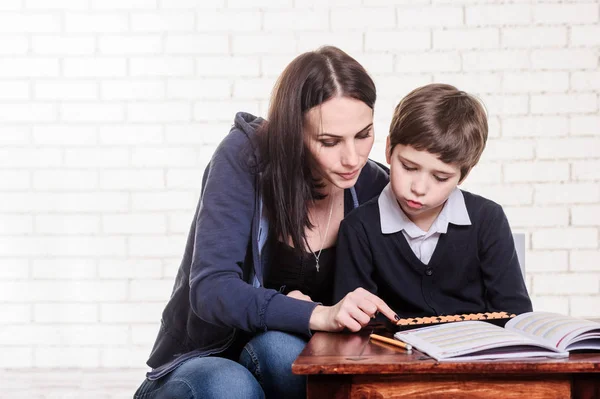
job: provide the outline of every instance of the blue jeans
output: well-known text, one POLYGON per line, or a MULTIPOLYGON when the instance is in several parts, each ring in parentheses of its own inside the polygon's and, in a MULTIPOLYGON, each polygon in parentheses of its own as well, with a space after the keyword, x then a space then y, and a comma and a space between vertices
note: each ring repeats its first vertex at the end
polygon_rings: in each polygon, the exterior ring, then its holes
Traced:
POLYGON ((239 363, 225 358, 215 357, 197 357, 186 361, 170 373, 157 380, 145 380, 134 395, 134 399, 179 399, 234 398, 304 398, 306 394, 306 380, 304 376, 298 376, 291 373, 291 364, 306 345, 306 341, 298 336, 276 331, 269 331, 255 336, 246 344, 240 356, 239 363))

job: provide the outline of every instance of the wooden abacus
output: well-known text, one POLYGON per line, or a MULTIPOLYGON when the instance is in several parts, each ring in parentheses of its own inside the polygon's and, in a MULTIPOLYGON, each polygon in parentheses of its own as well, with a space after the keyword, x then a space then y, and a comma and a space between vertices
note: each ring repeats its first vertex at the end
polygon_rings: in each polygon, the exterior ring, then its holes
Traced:
POLYGON ((426 317, 404 318, 397 321, 396 324, 402 330, 417 328, 443 323, 459 322, 461 321, 474 320, 487 321, 497 325, 503 326, 507 321, 516 316, 515 314, 510 314, 506 312, 488 312, 484 313, 461 314, 451 315, 447 315, 426 317))

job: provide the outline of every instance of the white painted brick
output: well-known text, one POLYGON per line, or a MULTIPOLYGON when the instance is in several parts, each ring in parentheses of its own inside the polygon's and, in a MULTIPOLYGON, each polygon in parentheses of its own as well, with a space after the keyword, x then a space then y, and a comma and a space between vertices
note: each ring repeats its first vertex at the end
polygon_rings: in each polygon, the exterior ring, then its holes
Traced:
MULTIPOLYGON (((336 46, 354 57, 364 51, 363 42, 363 32, 303 32, 297 36, 297 52, 313 51, 322 46, 327 45, 331 45, 336 46)), ((279 56, 266 54, 268 55, 263 56, 263 60, 273 58, 281 58, 284 60, 281 64, 282 67, 278 73, 282 71, 284 66, 293 59, 288 56, 283 57, 279 56)), ((264 62, 263 63, 263 74, 265 73, 264 62)))
POLYGON ((175 102, 163 102, 159 103, 133 103, 127 105, 127 110, 128 120, 132 122, 170 122, 189 121, 191 118, 191 107, 189 103, 175 102))
POLYGON ((25 126, 11 126, 4 124, 0 126, 0 146, 9 145, 24 145, 30 143, 31 141, 30 129, 25 126))
POLYGON ((178 269, 180 262, 181 262, 179 258, 175 258, 171 259, 167 258, 163 258, 163 270, 163 274, 165 278, 171 278, 172 280, 175 279, 178 269))
POLYGON ((502 119, 502 135, 508 137, 532 137, 565 136, 568 131, 568 118, 564 116, 526 116, 522 117, 507 117, 502 119))
POLYGON ((120 35, 116 36, 103 36, 98 39, 98 46, 100 54, 113 55, 133 55, 158 54, 162 52, 163 45, 161 36, 157 35, 137 35, 135 36, 120 35))
POLYGON ((104 368, 127 367, 128 368, 139 367, 139 365, 144 364, 147 360, 149 355, 147 346, 139 347, 132 347, 129 345, 126 347, 112 347, 104 348, 101 352, 101 366, 104 368))
POLYGON ((534 311, 541 311, 552 312, 566 315, 569 314, 569 296, 544 296, 533 295, 531 298, 534 311))
POLYGON ((425 50, 431 48, 431 35, 429 31, 423 30, 414 30, 410 31, 397 31, 391 32, 387 31, 375 31, 365 33, 365 47, 366 51, 390 51, 401 52, 407 50, 425 50))
MULTIPOLYGON (((32 276, 34 279, 47 280, 87 280, 96 278, 96 266, 95 261, 88 259, 70 259, 61 258, 57 259, 34 259, 32 266, 32 276)), ((88 218, 93 220, 96 226, 98 225, 98 217, 88 218)), ((71 221, 75 218, 71 216, 71 221)))
POLYGON ((162 303, 127 303, 107 304, 100 304, 100 321, 106 323, 121 323, 134 324, 151 322, 155 323, 154 328, 154 339, 158 331, 158 327, 156 324, 160 319, 164 304, 162 303))
POLYGON ((83 215, 36 215, 35 224, 35 230, 37 234, 60 235, 98 234, 100 230, 100 220, 99 216, 83 215))
MULTIPOLYGON (((0 304, 0 313, 2 314, 2 318, 0 320, 0 325, 5 324, 22 324, 31 322, 31 306, 23 304, 0 304)), ((3 355, 6 348, 7 347, 3 347, 3 355)), ((1 362, 0 367, 2 367, 1 362)))
POLYGON ((365 54, 358 54, 355 58, 371 75, 378 74, 392 74, 394 69, 394 54, 373 54, 369 53, 365 54))
POLYGON ((589 161, 580 161, 572 162, 572 176, 574 180, 600 180, 600 160, 591 160, 589 161))
POLYGON ((40 191, 64 190, 69 189, 73 191, 84 191, 98 188, 98 173, 95 171, 69 170, 47 170, 37 170, 33 172, 33 188, 40 191))
POLYGON ((122 234, 161 234, 166 233, 166 219, 164 215, 158 214, 152 214, 146 213, 144 214, 108 215, 103 215, 102 220, 103 232, 111 235, 122 234))
POLYGON ((17 256, 31 255, 48 256, 116 256, 125 254, 125 238, 119 237, 64 236, 50 237, 44 237, 36 236, 34 237, 19 237, 4 239, 0 239, 0 255, 17 256))
POLYGON ((25 100, 29 99, 30 95, 30 86, 29 82, 19 81, 0 81, 0 100, 25 100))
POLYGON ((530 160, 534 158, 534 142, 531 140, 519 139, 521 140, 499 139, 491 139, 493 140, 488 140, 484 154, 486 160, 496 161, 499 160, 530 160))
POLYGON ((128 258, 127 260, 109 259, 100 259, 98 262, 98 276, 103 279, 115 279, 162 278, 162 264, 160 260, 154 259, 138 259, 128 258))
POLYGON ((63 368, 96 368, 100 366, 99 356, 101 351, 97 348, 76 347, 78 348, 68 347, 36 347, 34 353, 34 367, 63 368))
POLYGON ((61 120, 67 122, 116 122, 123 121, 125 116, 125 109, 123 105, 106 103, 89 103, 83 104, 69 103, 60 105, 61 120))
POLYGON ((0 170, 0 191, 22 190, 30 188, 31 184, 30 172, 26 171, 8 170, 0 170))
POLYGON ((38 345, 57 346, 67 346, 72 347, 98 345, 104 346, 121 345, 127 344, 129 335, 127 326, 119 325, 75 325, 60 324, 56 325, 50 325, 36 326, 37 334, 27 327, 16 326, 7 330, 8 342, 14 339, 14 344, 31 343, 38 345))
MULTIPOLYGON (((169 279, 157 280, 145 280, 137 279, 130 282, 130 299, 133 301, 165 301, 168 299, 173 288, 173 281, 169 279)), ((164 246, 169 241, 174 241, 165 239, 166 238, 148 240, 148 238, 144 238, 137 241, 141 242, 145 240, 149 243, 158 244, 145 248, 149 250, 158 249, 157 246, 164 246)), ((180 240, 179 244, 185 242, 179 237, 177 238, 180 240)), ((183 248, 180 246, 179 253, 182 253, 183 248)))
POLYGON ((0 280, 19 280, 28 278, 30 275, 30 271, 29 260, 21 258, 20 259, 14 258, 3 258, 0 264, 0 280))
MULTIPOLYGON (((234 55, 248 55, 279 54, 295 54, 296 42, 294 35, 284 33, 275 35, 271 34, 240 34, 232 35, 232 50, 234 55)), ((288 61, 292 61, 291 57, 288 61)))
POLYGON ((591 278, 583 274, 557 273, 555 274, 544 274, 534 275, 534 280, 535 294, 548 294, 552 295, 561 294, 579 294, 579 295, 587 293, 592 294, 597 293, 598 289, 598 278, 591 278))
POLYGON ((252 10, 248 11, 242 10, 231 10, 222 9, 218 10, 203 10, 196 13, 196 27, 199 32, 248 32, 261 30, 261 12, 258 10, 252 10))
POLYGON ((555 26, 549 27, 539 26, 533 27, 503 27, 501 34, 501 43, 504 48, 529 48, 552 47, 564 47, 567 43, 567 28, 555 26))
POLYGON ((166 53, 171 54, 227 54, 229 50, 229 40, 227 34, 203 34, 200 33, 192 35, 170 35, 165 38, 165 49, 166 53))
POLYGON ((540 229, 532 233, 532 247, 535 249, 575 249, 598 248, 598 230, 595 228, 582 228, 570 227, 568 228, 562 227, 554 229, 540 229))
MULTIPOLYGON (((155 319, 153 324, 143 325, 136 325, 132 326, 131 331, 132 344, 136 345, 144 345, 150 347, 154 344, 158 331, 155 319)), ((154 307, 159 308, 158 305, 154 307)))
MULTIPOLYGON (((265 11, 264 14, 263 30, 268 32, 295 31, 320 31, 329 29, 329 14, 328 10, 299 10, 274 11, 265 11)), ((251 22, 254 22, 252 17, 251 22)), ((244 21, 243 25, 247 24, 244 21)), ((253 24, 249 26, 252 28, 253 24)))
POLYGON ((162 32, 168 33, 175 32, 180 32, 193 31, 195 28, 195 17, 194 13, 186 12, 166 12, 162 11, 157 13, 130 13, 131 27, 132 32, 149 32, 153 33, 162 32))
MULTIPOLYGON (((571 315, 575 317, 588 318, 593 318, 597 319, 600 314, 600 295, 596 295, 594 296, 574 296, 570 297, 570 301, 571 315)), ((599 275, 596 275, 596 280, 600 280, 599 275)))
POLYGON ((170 79, 167 83, 167 98, 172 99, 223 99, 230 98, 232 89, 231 88, 232 85, 230 81, 226 79, 215 79, 170 79))
POLYGON ((569 166, 568 162, 538 161, 532 162, 514 162, 504 165, 505 182, 556 182, 569 180, 569 166))
POLYGON ((599 17, 598 4, 589 3, 585 4, 537 4, 533 5, 533 23, 552 24, 569 24, 590 23, 597 22, 599 17))
MULTIPOLYGON (((588 206, 576 206, 572 207, 572 224, 575 226, 600 226, 600 205, 590 205, 588 206)), ((597 194, 596 195, 595 201, 593 199, 593 194, 585 193, 591 198, 587 202, 594 202, 597 204, 600 200, 600 194, 597 194)), ((600 193, 600 191, 597 184, 593 186, 595 187, 597 193, 600 193)), ((576 197, 576 202, 583 202, 581 199, 576 197)), ((600 264, 598 264, 598 269, 600 272, 600 264)))
POLYGON ((27 36, 7 36, 5 37, 0 37, 0 54, 5 55, 22 55, 26 53, 29 49, 29 44, 27 36))
POLYGON ((533 50, 531 54, 531 67, 535 69, 562 70, 585 69, 593 69, 597 67, 597 57, 594 52, 587 49, 577 49, 570 48, 566 49, 547 49, 533 50))
POLYGON ((44 0, 25 0, 25 9, 42 10, 56 10, 60 11, 69 10, 79 10, 87 8, 87 2, 79 0, 54 0, 50 1, 44 0))
POLYGON ((65 29, 67 33, 111 33, 126 32, 128 29, 128 17, 125 13, 115 14, 108 14, 93 12, 95 13, 65 13, 65 29))
POLYGON ((46 33, 59 32, 61 29, 61 17, 57 14, 45 14, 41 13, 37 14, 17 13, 2 13, 0 16, 0 33, 46 33))
POLYGON ((165 188, 165 179, 163 170, 156 169, 152 170, 146 169, 142 170, 120 169, 118 170, 102 170, 100 173, 100 188, 104 190, 159 190, 165 188))
POLYGON ((499 47, 499 30, 496 28, 472 28, 468 29, 460 29, 434 30, 433 35, 433 48, 446 50, 457 49, 463 49, 467 50, 474 49, 491 49, 499 47))
POLYGON ((527 251, 525 264, 527 272, 537 273, 538 272, 563 272, 568 270, 568 251, 556 251, 553 250, 549 251, 527 251))
POLYGON ((227 56, 219 57, 214 57, 209 56, 205 57, 198 57, 196 60, 196 73, 198 76, 209 77, 229 77, 233 76, 238 77, 257 77, 260 73, 260 63, 258 57, 227 56))
POLYGON ((434 73, 434 82, 450 84, 461 90, 466 91, 475 95, 486 93, 496 93, 501 91, 502 79, 502 75, 499 73, 434 73))
POLYGON ((396 8, 397 26, 404 29, 408 27, 454 27, 463 25, 463 8, 452 6, 437 6, 417 7, 413 6, 407 7, 400 6, 396 8))
POLYGON ((506 207, 505 211, 511 222, 512 227, 528 228, 566 226, 569 224, 569 212, 568 208, 558 207, 506 207))
POLYGON ((59 75, 59 63, 58 59, 48 58, 4 58, 0 64, 0 78, 25 78, 48 77, 55 77, 59 75))
POLYGON ((236 113, 240 111, 248 112, 257 115, 259 114, 259 101, 242 101, 234 99, 228 101, 203 101, 195 102, 193 112, 195 121, 222 121, 232 123, 236 113))
POLYGON ((233 88, 233 97, 237 99, 252 100, 269 100, 271 92, 276 82, 276 78, 247 78, 245 79, 241 79, 234 81, 233 88))
POLYGON ((56 107, 55 105, 47 104, 25 103, 21 104, 10 104, 4 103, 0 109, 0 122, 4 123, 8 122, 12 123, 13 122, 46 122, 55 121, 57 116, 56 107))
POLYGON ((91 0, 91 6, 92 10, 122 10, 157 9, 157 0, 91 0))
POLYGON ((5 147, 0 149, 0 167, 7 168, 30 167, 44 167, 57 166, 62 163, 62 154, 60 149, 28 149, 14 148, 12 149, 5 147))
POLYGON ((129 150, 122 148, 99 148, 97 149, 80 148, 76 149, 65 149, 65 164, 69 167, 85 168, 112 167, 121 167, 129 165, 129 150))
POLYGON ((570 44, 573 46, 596 47, 600 44, 600 26, 571 26, 570 44))
POLYGON ((526 95, 486 95, 481 98, 486 107, 486 108, 490 115, 512 115, 527 114, 529 109, 529 97, 526 95))
POLYGON ((132 165, 139 167, 147 167, 180 166, 178 167, 195 166, 198 162, 198 153, 195 148, 185 147, 177 147, 167 148, 163 147, 157 148, 147 148, 140 147, 132 149, 132 165))
MULTIPOLYGON (((346 7, 351 6, 358 6, 362 4, 362 0, 294 0, 294 8, 302 9, 306 8, 315 9, 326 8, 330 8, 336 6, 342 6, 346 7)), ((369 5, 383 5, 377 0, 369 0, 369 5)))
POLYGON ((357 7, 353 8, 337 8, 330 11, 331 28, 333 31, 350 30, 364 30, 394 28, 396 27, 396 17, 394 8, 388 7, 376 7, 370 8, 364 7, 360 8, 357 7))
POLYGON ((63 60, 64 76, 71 78, 100 77, 121 77, 126 76, 127 60, 123 58, 99 58, 68 58, 63 60))
POLYGON ((89 193, 37 193, 35 197, 29 194, 11 193, 2 193, 3 201, 0 201, 0 211, 7 212, 48 212, 52 213, 65 212, 71 213, 76 212, 105 212, 109 211, 120 212, 124 211, 128 209, 128 194, 124 193, 113 193, 91 192, 89 193))
MULTIPOLYGON (((430 83, 432 79, 430 75, 408 75, 394 74, 396 75, 384 76, 373 76, 375 84, 378 89, 378 100, 382 100, 381 102, 387 102, 396 105, 401 98, 416 88, 424 85, 430 83)), ((386 130, 386 134, 389 127, 387 123, 386 130)))
POLYGON ((194 72, 194 60, 189 58, 184 58, 172 57, 141 58, 131 58, 129 61, 129 71, 131 76, 136 77, 174 76, 183 76, 192 75, 194 72))
MULTIPOLYGON (((600 72, 596 71, 580 71, 571 73, 571 88, 578 91, 600 90, 600 72)), ((600 128, 600 123, 595 125, 600 128)))
MULTIPOLYGON (((132 193, 132 209, 134 212, 143 211, 151 211, 188 210, 194 209, 198 201, 199 187, 198 189, 198 193, 170 191, 169 192, 153 193, 132 193)), ((139 247, 142 254, 143 252, 143 248, 139 247)), ((184 240, 181 241, 183 244, 184 240)))
POLYGON ((37 125, 33 127, 33 140, 36 145, 70 146, 71 145, 97 145, 97 134, 95 126, 45 125, 37 125))
POLYGON ((97 304, 85 304, 51 303, 33 304, 34 316, 34 321, 37 323, 51 323, 55 324, 60 323, 78 323, 82 324, 87 323, 95 323, 99 321, 98 313, 99 313, 97 304))
POLYGON ((101 144, 116 145, 130 145, 153 144, 159 144, 164 142, 163 131, 162 127, 155 125, 143 125, 137 124, 135 125, 117 125, 103 126, 99 128, 99 140, 101 144))
POLYGON ((473 168, 466 181, 469 185, 481 183, 481 184, 500 183, 502 180, 502 173, 501 164, 499 163, 480 162, 473 168))
POLYGON ((537 157, 541 159, 570 159, 589 158, 590 154, 595 154, 600 155, 600 137, 598 138, 572 138, 544 139, 538 140, 536 149, 537 157))
MULTIPOLYGON (((159 8, 164 9, 220 9, 225 7, 225 0, 203 0, 201 3, 196 0, 159 0, 159 8)), ((254 7, 254 1, 252 4, 248 4, 248 7, 254 7)))
POLYGON ((188 212, 170 212, 168 216, 168 233, 177 233, 184 234, 188 232, 192 223, 193 216, 188 212))
POLYGON ((569 74, 566 72, 545 72, 537 71, 535 72, 528 72, 510 73, 508 72, 504 74, 503 87, 504 92, 528 93, 537 92, 564 92, 568 90, 569 86, 569 74))
POLYGON ((524 25, 530 23, 531 19, 531 6, 526 4, 504 4, 500 5, 492 5, 470 6, 465 6, 465 19, 467 25, 484 26, 524 25))
POLYGON ((464 71, 482 71, 511 70, 517 70, 528 69, 530 65, 530 57, 529 52, 520 50, 497 50, 495 51, 485 51, 465 52, 462 56, 464 71))
POLYGON ((83 36, 61 36, 42 35, 32 37, 31 41, 32 45, 32 50, 34 54, 45 55, 89 55, 94 53, 96 47, 95 38, 83 36))
POLYGON ((101 85, 101 98, 104 100, 157 100, 165 98, 165 83, 159 80, 128 80, 126 81, 104 81, 101 85))
POLYGON ((600 250, 570 250, 569 266, 570 271, 596 271, 596 272, 600 270, 600 250))
POLYGON ((539 184, 535 185, 534 202, 537 204, 554 204, 593 203, 600 200, 600 186, 592 183, 577 183, 551 184, 539 184))
POLYGON ((5 369, 9 368, 13 369, 30 368, 33 366, 33 348, 29 347, 3 347, 2 350, 3 356, 0 357, 0 367, 5 369))
POLYGON ((596 94, 587 94, 555 94, 533 95, 531 97, 531 112, 539 114, 560 114, 577 113, 594 112, 598 110, 598 100, 596 94))
POLYGON ((34 86, 34 98, 41 100, 94 100, 98 98, 98 87, 97 83, 90 81, 54 81, 36 82, 34 86))
POLYGON ((4 11, 11 10, 20 10, 22 7, 22 1, 24 0, 4 0, 4 1, 0 3, 0 10, 4 11))
POLYGON ((229 132, 231 128, 231 122, 218 122, 207 124, 207 123, 172 125, 166 127, 166 142, 169 144, 219 144, 229 132))
POLYGON ((256 0, 250 3, 244 0, 227 0, 227 8, 235 9, 254 8, 288 8, 292 6, 292 0, 256 0))
MULTIPOLYGON (((276 56, 264 55, 261 57, 261 72, 262 76, 269 77, 278 77, 282 73, 285 68, 291 61, 290 56, 276 56)), ((306 48, 300 51, 312 51, 319 46, 313 46, 311 45, 306 48)), ((362 35, 360 35, 361 46, 362 48, 362 35)), ((304 37, 302 41, 303 43, 304 37)))
POLYGON ((455 52, 436 52, 434 53, 424 53, 412 54, 408 53, 398 54, 396 57, 396 72, 439 72, 448 71, 452 72, 456 71, 460 71, 461 65, 460 55, 455 52))
POLYGON ((74 280, 68 281, 50 281, 30 280, 30 281, 6 283, 0 281, 0 297, 3 302, 39 302, 68 303, 83 302, 87 303, 108 302, 121 302, 125 300, 127 296, 128 288, 126 281, 78 281, 74 280))
POLYGON ((202 171, 195 169, 179 169, 169 168, 166 175, 167 188, 173 188, 177 189, 182 188, 192 188, 194 189, 201 186, 202 180, 202 171))

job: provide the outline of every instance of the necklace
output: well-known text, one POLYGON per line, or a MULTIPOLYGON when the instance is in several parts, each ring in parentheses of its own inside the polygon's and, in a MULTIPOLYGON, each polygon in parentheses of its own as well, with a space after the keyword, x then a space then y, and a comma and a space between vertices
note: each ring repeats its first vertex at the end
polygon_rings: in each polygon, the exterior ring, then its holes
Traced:
POLYGON ((333 207, 333 200, 331 192, 330 191, 329 197, 330 195, 330 207, 328 219, 324 236, 321 236, 321 232, 320 228, 318 229, 321 243, 320 244, 320 249, 317 253, 313 251, 312 250, 309 245, 309 249, 315 258, 316 262, 316 269, 318 273, 320 268, 319 261, 324 245, 324 241, 327 237, 328 232, 332 215, 333 207))

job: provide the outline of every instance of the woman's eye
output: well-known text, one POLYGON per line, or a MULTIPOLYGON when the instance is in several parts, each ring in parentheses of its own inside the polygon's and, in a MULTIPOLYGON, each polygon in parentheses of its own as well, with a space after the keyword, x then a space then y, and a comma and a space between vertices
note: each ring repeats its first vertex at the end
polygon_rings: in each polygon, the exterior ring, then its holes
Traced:
POLYGON ((366 139, 370 137, 371 137, 371 132, 370 130, 366 132, 356 136, 356 138, 361 139, 366 139))
POLYGON ((331 147, 335 146, 338 142, 336 141, 320 141, 323 146, 326 147, 331 147))

